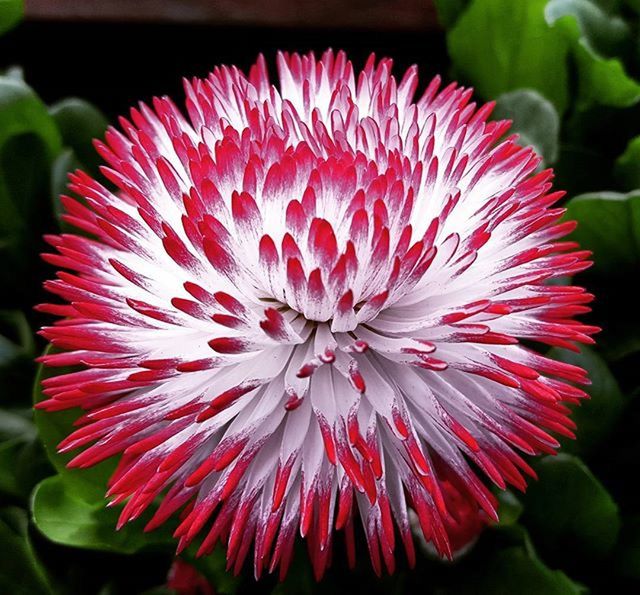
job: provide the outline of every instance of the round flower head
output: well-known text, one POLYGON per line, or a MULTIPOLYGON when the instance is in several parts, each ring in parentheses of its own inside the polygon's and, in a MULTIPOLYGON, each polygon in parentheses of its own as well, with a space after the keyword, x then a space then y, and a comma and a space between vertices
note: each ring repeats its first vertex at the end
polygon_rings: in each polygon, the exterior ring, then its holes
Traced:
POLYGON ((586 396, 574 383, 586 383, 585 371, 532 351, 531 342, 573 349, 597 329, 573 320, 593 297, 579 287, 547 283, 552 278, 572 275, 588 267, 589 254, 560 239, 574 228, 553 205, 563 193, 550 193, 552 171, 537 171, 541 158, 504 135, 509 122, 487 122, 492 104, 476 109, 469 90, 434 79, 417 99, 415 66, 399 82, 391 75, 391 61, 370 59, 357 75, 343 53, 326 52, 319 61, 312 55, 278 55, 278 84, 272 85, 261 57, 247 76, 234 67, 217 67, 207 79, 185 81, 186 111, 164 98, 139 106, 96 146, 108 165, 102 172, 118 189, 113 191, 80 171, 72 175, 70 187, 82 200, 63 197, 65 220, 85 233, 46 237, 57 252, 44 258, 67 270, 46 286, 66 302, 40 308, 63 318, 41 332, 59 351, 42 358, 48 365, 82 367, 45 381, 43 409, 84 408, 78 428, 59 445, 62 452, 81 449, 69 465, 82 468, 119 455, 107 494, 113 503, 124 503, 120 523, 135 519, 159 497, 161 502, 148 526, 156 527, 180 510, 179 550, 196 539, 203 554, 221 541, 236 572, 251 550, 256 575, 288 566, 297 533, 306 538, 316 574, 321 575, 330 560, 335 529, 344 531, 349 558, 353 560, 354 526, 362 524, 374 568, 393 570, 395 542, 402 542, 410 562, 415 558, 409 515, 413 510, 427 542, 442 556, 451 556, 470 527, 497 517, 496 501, 487 484, 525 489, 524 475, 534 475, 521 454, 553 453, 559 443, 550 433, 572 435, 567 405, 586 396))

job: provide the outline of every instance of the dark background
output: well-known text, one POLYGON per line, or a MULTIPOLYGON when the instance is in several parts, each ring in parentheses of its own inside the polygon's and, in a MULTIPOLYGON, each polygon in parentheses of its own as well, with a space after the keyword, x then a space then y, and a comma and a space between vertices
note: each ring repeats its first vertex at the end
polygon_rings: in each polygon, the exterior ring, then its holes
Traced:
POLYGON ((107 23, 26 21, 0 39, 0 69, 17 63, 23 67, 25 79, 48 104, 68 96, 79 96, 95 104, 111 118, 124 113, 139 100, 145 101, 156 95, 169 95, 176 99, 182 96, 181 77, 204 76, 217 64, 234 64, 244 70, 248 69, 261 51, 267 58, 271 72, 275 73, 275 54, 277 50, 320 53, 329 47, 346 50, 357 69, 364 64, 372 48, 381 56, 392 56, 398 73, 419 60, 422 85, 437 73, 445 73, 448 65, 444 33, 439 30, 392 31, 310 28, 306 29, 154 23, 107 23))

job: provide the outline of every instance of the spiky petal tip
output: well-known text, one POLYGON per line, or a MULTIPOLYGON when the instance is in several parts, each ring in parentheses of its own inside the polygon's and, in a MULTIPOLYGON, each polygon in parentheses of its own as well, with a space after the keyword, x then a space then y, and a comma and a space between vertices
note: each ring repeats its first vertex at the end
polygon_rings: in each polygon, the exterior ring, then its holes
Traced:
POLYGON ((551 191, 551 170, 537 171, 540 158, 505 135, 509 122, 488 120, 492 104, 476 108, 469 91, 453 83, 441 90, 437 76, 417 100, 415 66, 398 83, 391 73, 391 61, 370 59, 357 75, 343 52, 321 56, 278 55, 279 86, 271 86, 262 56, 247 76, 234 67, 219 67, 206 79, 185 81, 186 115, 165 97, 140 105, 96 146, 107 163, 102 172, 118 189, 113 191, 79 170, 71 176, 70 189, 83 200, 63 196, 65 220, 85 233, 47 236, 55 251, 44 259, 65 270, 45 286, 65 302, 39 307, 62 318, 40 332, 60 351, 41 358, 50 366, 81 366, 81 370, 45 379, 43 408, 52 411, 74 407, 85 409, 78 428, 59 445, 62 452, 82 449, 69 465, 86 468, 112 456, 121 456, 107 493, 112 503, 124 503, 120 524, 136 518, 159 496, 162 500, 147 528, 155 528, 180 509, 179 551, 201 534, 200 554, 224 541, 230 566, 238 572, 252 545, 255 574, 289 567, 295 535, 305 536, 318 577, 330 562, 334 529, 344 530, 349 558, 353 560, 355 516, 360 516, 375 571, 393 570, 397 536, 411 561, 415 557, 408 510, 415 512, 425 538, 444 557, 459 547, 461 518, 497 519, 496 500, 480 476, 504 489, 508 484, 524 491, 531 469, 521 456, 555 452, 559 442, 550 434, 573 435, 567 405, 583 399, 584 370, 548 358, 520 343, 520 339, 573 349, 598 329, 573 320, 593 297, 577 286, 546 283, 589 267, 589 254, 560 239, 574 228, 553 205, 563 194, 551 191))

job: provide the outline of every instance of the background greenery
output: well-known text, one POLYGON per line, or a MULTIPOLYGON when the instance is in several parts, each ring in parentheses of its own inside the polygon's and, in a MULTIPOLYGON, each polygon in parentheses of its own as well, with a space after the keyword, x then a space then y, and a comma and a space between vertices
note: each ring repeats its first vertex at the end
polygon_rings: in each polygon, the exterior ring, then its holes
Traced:
MULTIPOLYGON (((189 551, 183 556, 206 576, 219 593, 480 593, 560 594, 634 592, 640 588, 640 504, 635 487, 640 453, 640 311, 636 292, 640 256, 640 0, 436 0, 445 33, 424 40, 424 48, 408 57, 429 72, 445 63, 444 75, 474 86, 480 99, 497 99, 496 117, 511 117, 523 143, 534 145, 557 174, 556 187, 568 190, 567 216, 580 222, 575 239, 594 252, 596 265, 578 279, 598 296, 590 321, 603 327, 597 347, 575 354, 556 349, 555 357, 586 367, 592 376, 591 399, 575 412, 578 440, 564 442, 563 454, 534 461, 540 479, 524 494, 503 493, 500 524, 485 531, 471 551, 452 564, 442 563, 421 552, 415 571, 401 559, 395 576, 375 580, 361 542, 356 571, 346 569, 341 545, 337 543, 334 566, 321 584, 314 583, 304 553, 299 551, 285 584, 268 577, 255 584, 248 569, 236 580, 225 572, 222 552, 198 561, 189 551)), ((32 399, 39 400, 39 374, 33 359, 45 347, 34 333, 42 321, 31 307, 41 299, 41 282, 53 273, 40 262, 41 233, 60 227, 58 196, 64 189, 67 171, 80 166, 95 174, 98 163, 90 141, 103 133, 108 121, 98 108, 76 97, 45 103, 29 85, 30 75, 0 56, 0 166, 0 549, 0 592, 16 594, 170 593, 165 581, 172 558, 170 528, 143 536, 140 522, 114 532, 117 511, 104 509, 102 495, 110 464, 82 472, 66 470, 54 446, 67 431, 74 414, 32 415, 32 399)), ((0 0, 0 36, 16 26, 23 12, 20 0, 0 0)), ((379 51, 375 34, 359 35, 365 46, 379 51)), ((107 95, 100 104, 113 119, 113 105, 107 95)), ((229 58, 207 55, 210 65, 229 58)), ((307 50, 298 33, 298 50, 307 50)), ((77 66, 70 56, 68 70, 77 66)))

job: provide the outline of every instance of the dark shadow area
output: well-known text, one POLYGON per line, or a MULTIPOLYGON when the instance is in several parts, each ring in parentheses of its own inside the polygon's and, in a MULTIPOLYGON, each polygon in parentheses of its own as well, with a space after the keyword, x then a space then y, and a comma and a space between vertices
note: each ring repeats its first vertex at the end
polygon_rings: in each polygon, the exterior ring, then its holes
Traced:
POLYGON ((357 69, 364 63, 372 49, 380 56, 393 57, 398 74, 417 61, 421 68, 421 80, 423 84, 433 75, 448 70, 444 34, 439 32, 407 32, 300 29, 149 24, 73 23, 26 22, 0 39, 0 69, 17 63, 23 67, 25 79, 48 104, 64 97, 79 96, 94 103, 111 117, 123 113, 138 100, 147 100, 154 95, 168 95, 178 98, 182 96, 181 77, 204 76, 217 64, 234 64, 246 70, 254 61, 258 53, 264 53, 269 63, 271 72, 275 72, 275 55, 278 50, 320 53, 329 47, 346 50, 357 69))

